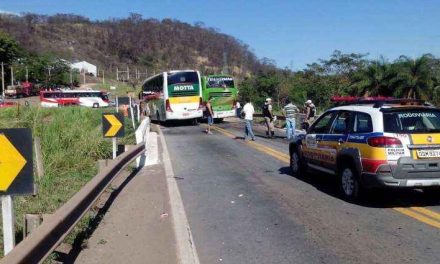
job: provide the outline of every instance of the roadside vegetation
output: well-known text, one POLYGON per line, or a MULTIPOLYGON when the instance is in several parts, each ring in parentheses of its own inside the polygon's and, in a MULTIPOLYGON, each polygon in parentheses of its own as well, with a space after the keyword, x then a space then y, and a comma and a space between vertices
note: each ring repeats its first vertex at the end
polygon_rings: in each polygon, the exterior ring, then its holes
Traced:
MULTIPOLYGON (((32 129, 33 137, 40 137, 43 157, 44 175, 40 180, 34 172, 34 178, 38 188, 38 194, 34 196, 16 196, 14 202, 16 217, 16 226, 17 238, 21 239, 23 230, 23 215, 27 213, 36 214, 51 214, 62 205, 84 186, 97 172, 97 160, 111 158, 111 141, 102 137, 101 119, 103 111, 112 111, 113 109, 100 110, 87 108, 75 107, 48 109, 37 107, 21 107, 18 112, 18 108, 0 109, 0 128, 17 128, 24 127, 32 129)), ((126 136, 119 143, 134 144, 134 133, 130 122, 126 119, 126 136)), ((87 227, 87 217, 75 230, 68 241, 72 242, 76 234, 87 227)), ((0 243, 2 239, 1 226, 0 228, 0 243)), ((0 250, 4 247, 0 244, 0 250)))
MULTIPOLYGON (((13 66, 14 72, 14 80, 22 81, 26 80, 26 68, 27 70, 28 80, 33 83, 38 83, 45 87, 51 87, 57 85, 70 85, 70 68, 67 64, 67 62, 48 51, 41 53, 32 52, 24 48, 12 37, 4 32, 0 31, 0 62, 3 62, 5 66, 5 81, 6 85, 10 84, 11 74, 9 68, 13 66)), ((78 76, 77 72, 72 72, 72 84, 78 85, 78 76)))
POLYGON ((94 84, 91 88, 99 90, 108 92, 112 98, 116 96, 130 96, 133 98, 137 98, 139 93, 141 92, 141 90, 139 86, 130 85, 130 84, 122 82, 118 82, 114 80, 107 80, 105 84, 99 83, 94 84), (111 87, 113 87, 116 89, 111 89, 111 87))
POLYGON ((273 97, 275 109, 280 109, 284 104, 287 97, 301 107, 307 99, 311 99, 321 111, 331 106, 330 97, 335 96, 390 96, 398 98, 412 98, 426 100, 440 106, 440 59, 429 54, 416 58, 402 56, 394 61, 388 61, 383 58, 376 60, 367 60, 367 54, 360 54, 356 53, 346 54, 336 50, 329 59, 321 59, 317 62, 308 65, 304 70, 293 72, 289 69, 280 69, 276 67, 274 62, 269 60, 262 61, 267 67, 244 79, 240 86, 240 94, 242 98, 250 97, 258 105, 262 105, 266 97, 273 97))
MULTIPOLYGON (((175 20, 166 19, 162 20, 144 19, 140 14, 132 14, 126 18, 97 21, 71 14, 59 14, 52 16, 32 14, 22 14, 24 16, 0 15, 0 26, 4 32, 0 34, 0 60, 15 66, 17 79, 24 80, 24 66, 28 65, 30 76, 35 82, 64 84, 69 83, 70 73, 63 60, 85 59, 97 65, 100 71, 105 70, 106 84, 97 84, 96 88, 109 91, 114 95, 122 96, 130 93, 136 97, 139 87, 139 82, 147 76, 142 75, 141 79, 130 78, 130 83, 115 83, 111 79, 116 77, 116 68, 123 69, 128 66, 132 69, 147 69, 150 74, 173 69, 191 68, 198 69, 203 74, 218 73, 225 70, 236 77, 241 101, 249 96, 257 107, 262 105, 266 97, 273 98, 275 109, 281 109, 287 97, 300 107, 310 98, 321 111, 331 106, 330 96, 391 96, 401 98, 410 98, 425 99, 435 104, 440 105, 440 59, 430 54, 414 58, 402 56, 392 61, 383 58, 371 59, 370 54, 354 53, 344 53, 337 50, 328 57, 307 65, 304 69, 295 71, 288 68, 279 68, 274 61, 267 58, 258 59, 247 45, 232 37, 207 27, 202 22, 192 25, 175 20), (109 90, 110 86, 116 86, 117 90, 109 90), (156 32, 163 32, 164 38, 156 32)), ((76 83, 79 75, 73 74, 76 83)), ((6 70, 6 80, 10 75, 6 70)))

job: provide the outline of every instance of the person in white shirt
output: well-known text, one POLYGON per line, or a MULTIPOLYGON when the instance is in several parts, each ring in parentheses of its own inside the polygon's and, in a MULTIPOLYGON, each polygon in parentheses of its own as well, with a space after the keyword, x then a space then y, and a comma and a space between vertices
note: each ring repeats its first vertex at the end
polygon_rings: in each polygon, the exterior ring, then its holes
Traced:
POLYGON ((249 99, 247 99, 246 102, 247 102, 244 106, 242 111, 244 114, 245 124, 245 134, 244 138, 245 140, 250 136, 253 142, 254 140, 255 142, 255 136, 253 132, 252 125, 253 127, 253 116, 255 111, 253 106, 249 99))

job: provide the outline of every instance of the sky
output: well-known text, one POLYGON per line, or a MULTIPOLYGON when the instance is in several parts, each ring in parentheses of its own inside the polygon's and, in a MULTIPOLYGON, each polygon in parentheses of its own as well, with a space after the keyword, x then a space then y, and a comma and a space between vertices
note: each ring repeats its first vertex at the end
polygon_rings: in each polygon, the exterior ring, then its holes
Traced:
POLYGON ((415 0, 411 1, 401 0, 321 0, 286 1, 270 0, 225 0, 221 1, 201 0, 164 0, 148 1, 134 0, 126 1, 109 0, 105 1, 93 0, 52 0, 0 0, 0 11, 16 13, 29 12, 41 14, 72 13, 82 15, 94 20, 126 17, 131 13, 139 13, 145 18, 155 18, 159 19, 170 18, 190 23, 202 22, 208 27, 213 27, 226 34, 232 35, 246 44, 260 58, 266 57, 274 60, 279 67, 288 67, 296 70, 301 69, 321 58, 326 60, 336 49, 346 53, 368 53, 371 60, 382 56, 391 61, 402 55, 416 57, 426 53, 431 53, 436 56, 440 56, 440 1, 430 0, 415 0))

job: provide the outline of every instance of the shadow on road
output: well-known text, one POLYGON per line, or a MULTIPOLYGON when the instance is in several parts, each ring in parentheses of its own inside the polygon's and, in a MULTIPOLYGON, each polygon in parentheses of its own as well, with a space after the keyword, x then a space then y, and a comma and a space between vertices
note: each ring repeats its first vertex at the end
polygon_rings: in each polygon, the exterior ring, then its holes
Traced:
POLYGON ((160 125, 166 128, 175 127, 181 127, 194 126, 198 125, 198 122, 196 122, 193 120, 170 120, 163 122, 163 121, 161 122, 153 120, 152 119, 152 123, 155 124, 160 125))
MULTIPOLYGON (((361 200, 356 203, 357 205, 374 208, 416 207, 435 206, 440 206, 440 191, 438 190, 425 191, 418 189, 396 189, 388 188, 386 189, 376 189, 366 190, 361 200)), ((343 200, 337 177, 331 175, 327 175, 323 173, 311 172, 306 173, 305 176, 292 176, 289 167, 283 167, 279 169, 279 174, 288 175, 311 185, 320 191, 324 193, 339 199, 343 200)))

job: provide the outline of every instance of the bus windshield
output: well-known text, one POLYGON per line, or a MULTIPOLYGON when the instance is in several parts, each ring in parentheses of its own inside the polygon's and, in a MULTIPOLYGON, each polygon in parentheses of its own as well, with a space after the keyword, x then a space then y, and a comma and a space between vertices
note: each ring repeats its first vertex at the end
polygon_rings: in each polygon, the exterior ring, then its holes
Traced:
POLYGON ((232 77, 208 77, 207 82, 207 88, 234 88, 234 81, 232 77))
POLYGON ((199 78, 197 72, 177 72, 173 73, 169 73, 167 78, 169 95, 171 97, 188 96, 192 96, 199 95, 199 78))

